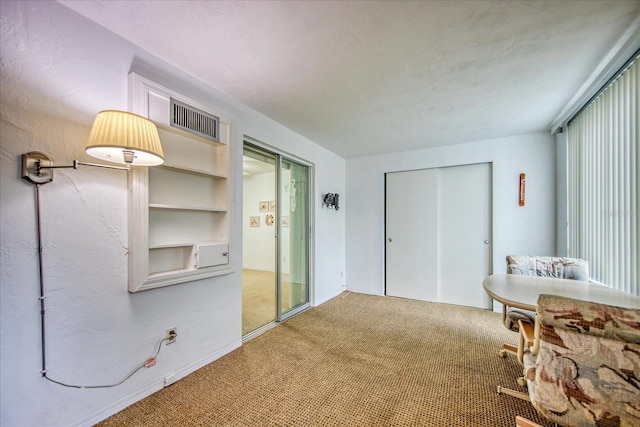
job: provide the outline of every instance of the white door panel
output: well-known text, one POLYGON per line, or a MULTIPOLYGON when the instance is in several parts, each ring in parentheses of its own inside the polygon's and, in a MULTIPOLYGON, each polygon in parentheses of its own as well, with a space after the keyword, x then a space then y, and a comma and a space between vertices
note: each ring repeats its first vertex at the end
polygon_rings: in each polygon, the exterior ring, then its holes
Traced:
POLYGON ((387 174, 386 228, 387 295, 422 300, 437 301, 437 266, 436 223, 437 207, 433 202, 437 196, 437 170, 431 169, 387 174))
POLYGON ((482 280, 489 274, 490 256, 490 165, 485 163, 472 165, 444 168, 439 169, 438 210, 439 237, 438 241, 439 269, 438 281, 439 289, 439 300, 442 302, 482 308, 490 308, 491 300, 482 287, 482 280))
POLYGON ((490 300, 482 288, 482 281, 489 273, 491 250, 491 165, 487 163, 473 165, 392 173, 386 175, 386 295, 486 308, 490 308, 490 300))

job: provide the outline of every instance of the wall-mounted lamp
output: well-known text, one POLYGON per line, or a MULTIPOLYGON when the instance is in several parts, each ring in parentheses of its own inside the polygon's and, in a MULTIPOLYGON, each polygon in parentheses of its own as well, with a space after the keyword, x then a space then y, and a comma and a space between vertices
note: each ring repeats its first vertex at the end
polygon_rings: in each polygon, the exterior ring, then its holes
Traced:
POLYGON ((339 209, 339 195, 336 193, 327 193, 323 198, 323 204, 330 208, 337 210, 339 209))
MULTIPOLYGON (((22 155, 22 178, 35 185, 36 214, 40 294, 42 368, 41 373, 43 377, 50 381, 63 386, 77 388, 96 388, 113 387, 121 384, 143 367, 150 367, 156 364, 155 356, 141 365, 122 381, 114 384, 87 386, 72 385, 52 379, 47 375, 46 362, 45 317, 45 297, 44 284, 42 235, 40 223, 40 207, 39 186, 53 181, 53 170, 57 168, 72 168, 77 169, 79 165, 91 166, 123 170, 130 170, 130 166, 150 166, 159 165, 164 162, 164 156, 156 125, 151 121, 141 116, 123 111, 107 110, 99 113, 94 121, 85 150, 87 154, 99 159, 124 165, 118 166, 81 162, 74 160, 72 165, 55 166, 52 159, 44 153, 38 152, 30 152, 22 155)), ((159 346, 156 357, 160 350, 159 346)))
POLYGON ((107 110, 99 113, 94 121, 85 150, 87 154, 102 160, 125 165, 126 166, 116 166, 82 162, 74 160, 72 165, 54 166, 52 159, 44 153, 34 152, 23 154, 22 159, 22 177, 32 183, 37 184, 44 184, 53 181, 53 169, 60 168, 72 168, 76 169, 81 165, 125 170, 129 170, 131 165, 138 166, 152 166, 162 164, 165 160, 157 129, 155 124, 144 117, 124 111, 107 110))

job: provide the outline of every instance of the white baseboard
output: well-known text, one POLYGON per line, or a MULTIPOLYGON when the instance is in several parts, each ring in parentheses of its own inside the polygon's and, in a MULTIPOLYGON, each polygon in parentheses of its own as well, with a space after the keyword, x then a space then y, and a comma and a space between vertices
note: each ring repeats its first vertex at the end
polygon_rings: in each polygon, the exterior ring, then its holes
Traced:
MULTIPOLYGON (((127 407, 160 390, 164 387, 164 379, 160 378, 147 385, 127 396, 70 425, 74 427, 88 427, 92 426, 114 414, 118 413, 127 407)), ((203 358, 180 369, 174 373, 175 382, 182 378, 238 348, 242 345, 242 340, 238 340, 203 358)))
POLYGON ((349 292, 365 294, 372 295, 381 296, 385 296, 384 292, 382 291, 373 291, 366 289, 361 289, 349 287, 348 286, 345 290, 349 292))

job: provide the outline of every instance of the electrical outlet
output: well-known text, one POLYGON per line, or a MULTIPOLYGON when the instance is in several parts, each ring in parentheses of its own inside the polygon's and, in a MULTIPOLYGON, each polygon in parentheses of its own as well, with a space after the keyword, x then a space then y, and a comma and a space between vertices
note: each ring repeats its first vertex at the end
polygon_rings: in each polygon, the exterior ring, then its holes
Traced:
POLYGON ((175 343, 177 338, 177 328, 175 327, 170 327, 172 328, 167 328, 166 333, 167 331, 166 339, 166 343, 167 345, 175 343))

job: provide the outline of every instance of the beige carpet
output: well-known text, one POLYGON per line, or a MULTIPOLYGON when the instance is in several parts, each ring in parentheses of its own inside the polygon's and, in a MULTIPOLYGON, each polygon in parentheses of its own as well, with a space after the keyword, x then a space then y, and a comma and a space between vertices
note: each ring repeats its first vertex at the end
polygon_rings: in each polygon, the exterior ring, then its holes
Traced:
POLYGON ((521 371, 514 357, 500 358, 497 353, 503 341, 515 342, 516 336, 502 326, 499 314, 480 309, 350 293, 338 297, 318 307, 310 309, 261 335, 229 354, 106 420, 101 426, 469 426, 513 426, 516 414, 543 423, 529 403, 512 397, 496 394, 496 385, 516 386, 515 379, 521 371))
POLYGON ((275 321, 276 307, 275 272, 247 269, 243 269, 242 284, 242 332, 243 336, 252 331, 271 322, 275 321))
MULTIPOLYGON (((276 316, 276 307, 275 272, 250 269, 243 269, 242 284, 242 332, 243 336, 254 330, 274 321, 276 316)), ((284 273, 282 285, 282 306, 284 312, 302 303, 307 301, 306 292, 306 287, 303 285, 298 285, 289 281, 289 275, 284 273), (292 294, 292 290, 298 290, 303 288, 304 292, 300 294, 292 294)))

